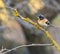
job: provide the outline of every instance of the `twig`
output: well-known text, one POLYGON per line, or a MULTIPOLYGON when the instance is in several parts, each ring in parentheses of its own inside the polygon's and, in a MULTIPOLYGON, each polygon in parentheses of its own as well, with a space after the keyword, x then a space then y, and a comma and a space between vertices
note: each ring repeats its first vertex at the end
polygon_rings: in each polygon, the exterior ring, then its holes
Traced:
POLYGON ((26 47, 37 46, 52 46, 52 44, 30 44, 28 45, 24 45, 18 46, 9 50, 5 52, 3 52, 4 54, 10 52, 19 48, 26 47))

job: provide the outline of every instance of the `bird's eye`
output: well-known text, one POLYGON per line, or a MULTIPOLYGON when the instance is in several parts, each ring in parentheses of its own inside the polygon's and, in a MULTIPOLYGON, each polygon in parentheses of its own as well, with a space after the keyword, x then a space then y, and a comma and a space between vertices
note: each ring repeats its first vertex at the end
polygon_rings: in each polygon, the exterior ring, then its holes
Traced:
POLYGON ((45 16, 41 15, 39 16, 40 20, 43 20, 45 18, 43 17, 45 16))
POLYGON ((47 21, 46 24, 49 25, 50 25, 49 21, 47 21))

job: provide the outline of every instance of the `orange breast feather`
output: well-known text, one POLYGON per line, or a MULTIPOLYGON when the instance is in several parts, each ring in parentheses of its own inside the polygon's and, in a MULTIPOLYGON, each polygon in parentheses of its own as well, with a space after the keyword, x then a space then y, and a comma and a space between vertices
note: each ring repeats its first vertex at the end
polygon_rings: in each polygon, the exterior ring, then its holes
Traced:
POLYGON ((45 23, 46 21, 46 19, 42 19, 44 20, 38 20, 38 22, 45 23))

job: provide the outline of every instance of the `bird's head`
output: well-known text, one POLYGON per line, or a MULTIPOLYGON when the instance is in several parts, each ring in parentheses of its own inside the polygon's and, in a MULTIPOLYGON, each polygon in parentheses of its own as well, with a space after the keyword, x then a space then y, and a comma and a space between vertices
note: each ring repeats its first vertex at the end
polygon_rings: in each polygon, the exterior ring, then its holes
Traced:
POLYGON ((37 19, 44 20, 45 17, 43 15, 39 15, 38 17, 39 18, 37 19))

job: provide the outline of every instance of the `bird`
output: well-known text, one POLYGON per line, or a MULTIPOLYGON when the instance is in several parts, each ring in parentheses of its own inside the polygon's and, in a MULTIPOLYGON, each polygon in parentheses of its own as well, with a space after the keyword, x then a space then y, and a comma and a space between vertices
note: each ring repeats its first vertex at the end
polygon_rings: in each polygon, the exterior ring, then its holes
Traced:
POLYGON ((44 15, 40 14, 37 18, 38 18, 37 22, 38 24, 46 29, 50 28, 51 27, 56 29, 60 29, 60 26, 56 26, 52 24, 51 23, 44 15))
POLYGON ((37 17, 39 19, 37 21, 39 25, 43 27, 47 27, 51 25, 50 24, 49 20, 45 17, 43 17, 45 16, 41 14, 37 17))

